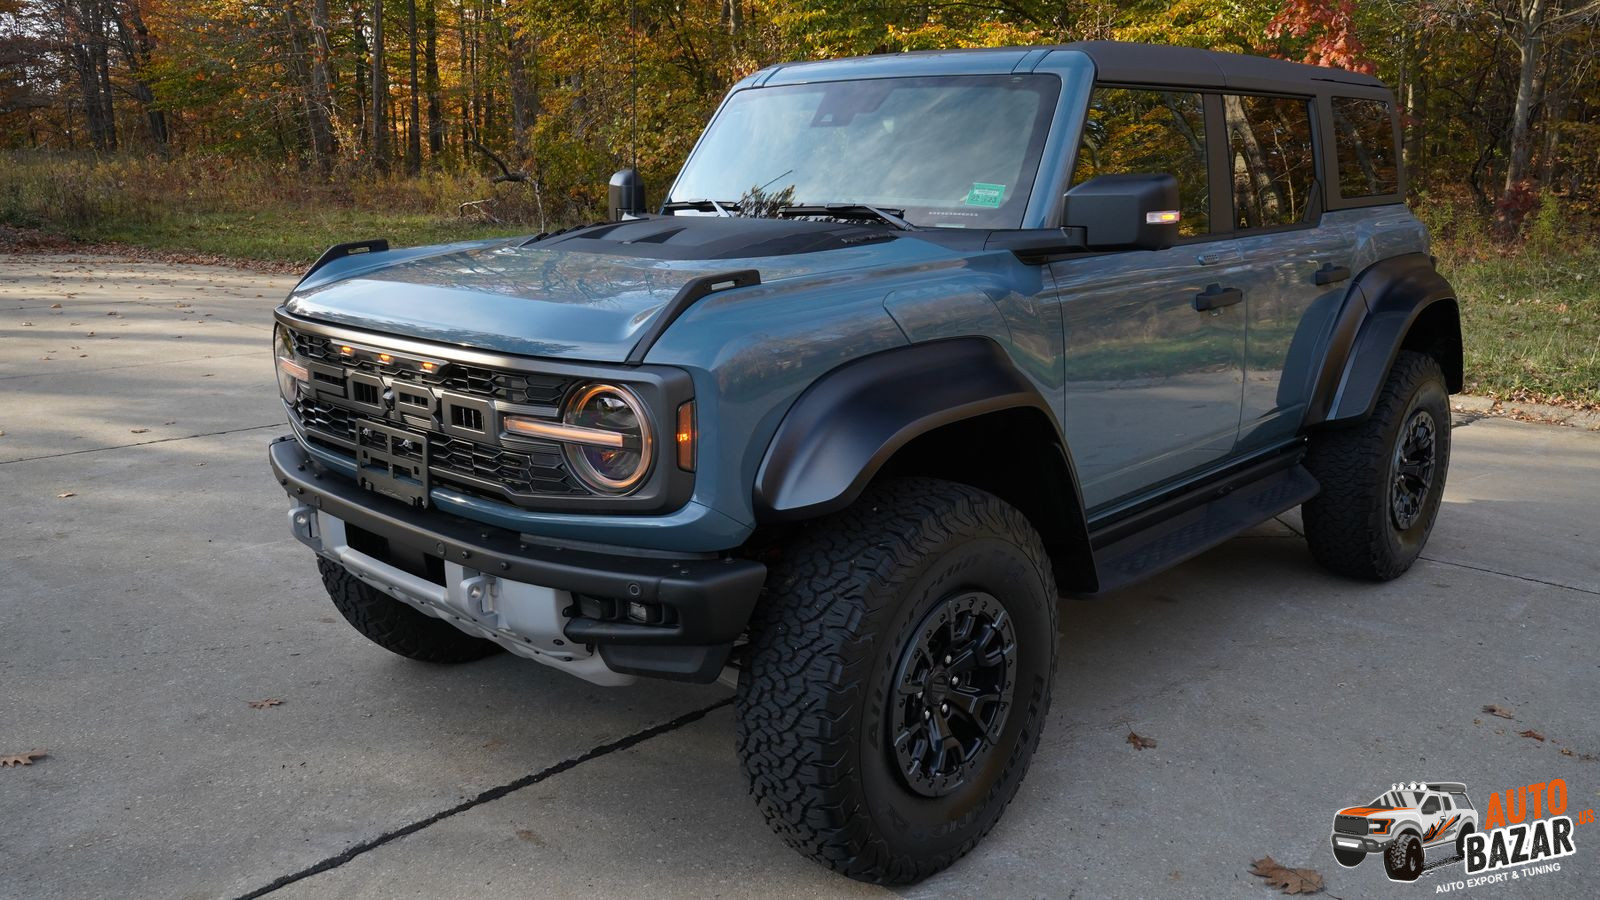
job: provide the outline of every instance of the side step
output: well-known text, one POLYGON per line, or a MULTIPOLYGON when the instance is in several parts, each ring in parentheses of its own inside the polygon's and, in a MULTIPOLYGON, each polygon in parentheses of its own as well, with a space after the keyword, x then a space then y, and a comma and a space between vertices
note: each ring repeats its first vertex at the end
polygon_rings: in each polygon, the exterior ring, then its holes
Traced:
POLYGON ((1155 574, 1203 552, 1250 528, 1300 504, 1316 495, 1320 489, 1318 482, 1302 465, 1296 464, 1233 490, 1221 496, 1094 550, 1101 593, 1121 588, 1155 574))

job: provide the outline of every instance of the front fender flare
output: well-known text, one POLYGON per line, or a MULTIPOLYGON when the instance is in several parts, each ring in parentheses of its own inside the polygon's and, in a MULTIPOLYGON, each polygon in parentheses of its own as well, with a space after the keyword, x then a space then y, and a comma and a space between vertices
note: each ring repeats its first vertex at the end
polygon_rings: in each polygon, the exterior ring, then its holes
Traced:
POLYGON ((1056 418, 1036 389, 995 342, 978 336, 927 342, 877 353, 842 365, 818 379, 797 399, 774 435, 756 475, 754 497, 758 517, 765 521, 796 521, 844 509, 857 498, 885 462, 915 437, 967 418, 1014 408, 1037 408, 1055 424, 1056 418))

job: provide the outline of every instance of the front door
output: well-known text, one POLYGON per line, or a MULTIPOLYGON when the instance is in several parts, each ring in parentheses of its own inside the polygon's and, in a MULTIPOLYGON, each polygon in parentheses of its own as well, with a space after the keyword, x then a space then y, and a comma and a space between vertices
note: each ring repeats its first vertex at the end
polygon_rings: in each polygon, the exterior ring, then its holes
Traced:
POLYGON ((1236 281, 1243 271, 1231 240, 1213 240, 1205 97, 1193 92, 1097 87, 1073 175, 1074 184, 1102 174, 1166 172, 1178 177, 1181 202, 1180 245, 1158 252, 1135 251, 1067 259, 1050 266, 1059 295, 1065 347, 1065 395, 1062 418, 1087 507, 1093 512, 1221 462, 1231 453, 1237 439, 1244 365, 1245 309, 1236 281))

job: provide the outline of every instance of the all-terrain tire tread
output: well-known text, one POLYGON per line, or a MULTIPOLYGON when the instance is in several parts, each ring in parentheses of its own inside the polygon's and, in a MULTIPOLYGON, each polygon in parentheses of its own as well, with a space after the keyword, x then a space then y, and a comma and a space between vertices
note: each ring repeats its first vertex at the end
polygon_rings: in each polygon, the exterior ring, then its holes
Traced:
POLYGON ((337 609, 356 630, 373 642, 401 656, 420 661, 444 664, 470 662, 501 651, 494 642, 471 636, 438 619, 426 615, 366 585, 339 564, 319 557, 318 566, 324 586, 337 609))
MULTIPOLYGON (((736 743, 754 797, 768 824, 793 848, 843 874, 862 880, 903 884, 918 881, 950 865, 978 843, 1010 801, 1026 767, 1048 709, 1049 693, 1025 712, 1031 717, 1019 739, 1019 747, 985 803, 969 815, 989 815, 987 824, 951 852, 914 858, 897 855, 875 836, 857 797, 856 735, 849 724, 858 706, 866 702, 872 663, 871 599, 889 594, 888 586, 913 575, 924 552, 964 534, 1001 535, 1017 543, 1048 588, 1050 633, 1053 641, 1058 619, 1053 571, 1040 538, 1022 513, 989 494, 961 484, 926 478, 891 479, 874 486, 855 505, 813 526, 785 547, 783 560, 770 569, 766 591, 750 622, 751 666, 740 678, 736 743)), ((1048 678, 1053 680, 1055 664, 1053 652, 1048 678)))
MULTIPOLYGON (((1392 448, 1388 432, 1395 418, 1404 414, 1411 397, 1429 379, 1445 384, 1442 370, 1433 356, 1404 350, 1397 357, 1370 417, 1359 425, 1316 433, 1309 444, 1305 465, 1321 484, 1320 493, 1301 508, 1308 547, 1318 563, 1332 572, 1354 578, 1382 581, 1397 577, 1410 567, 1411 559, 1396 559, 1387 543, 1388 511, 1386 498, 1373 495, 1387 490, 1382 473, 1387 472, 1392 448)), ((1440 458, 1435 490, 1441 490, 1448 459, 1440 458)), ((1445 421, 1437 423, 1448 447, 1448 404, 1445 421)))

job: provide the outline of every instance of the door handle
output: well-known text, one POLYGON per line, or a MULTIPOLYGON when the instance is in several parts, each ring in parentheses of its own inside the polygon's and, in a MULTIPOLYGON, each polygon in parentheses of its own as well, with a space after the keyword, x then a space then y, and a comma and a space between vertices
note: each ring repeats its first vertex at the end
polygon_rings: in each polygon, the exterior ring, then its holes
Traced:
POLYGON ((1212 283, 1204 290, 1194 295, 1193 300, 1193 306, 1196 311, 1214 310, 1240 303, 1244 299, 1243 291, 1237 288, 1224 288, 1216 283, 1212 283))
POLYGON ((1345 266, 1336 266, 1331 263, 1325 263, 1322 267, 1314 272, 1313 277, 1314 284, 1321 286, 1342 282, 1350 277, 1350 269, 1345 266))
POLYGON ((1227 249, 1199 253, 1196 258, 1199 265, 1210 266, 1225 262, 1239 261, 1242 257, 1240 251, 1236 249, 1227 249))

